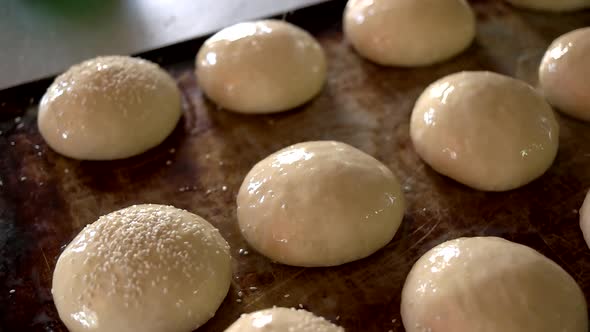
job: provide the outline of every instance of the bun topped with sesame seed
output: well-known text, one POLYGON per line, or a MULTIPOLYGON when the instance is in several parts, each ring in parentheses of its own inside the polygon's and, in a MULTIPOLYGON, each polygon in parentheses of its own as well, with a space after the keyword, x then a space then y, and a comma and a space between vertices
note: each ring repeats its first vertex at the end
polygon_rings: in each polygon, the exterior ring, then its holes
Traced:
POLYGON ((173 78, 156 64, 142 59, 123 56, 105 56, 88 60, 74 66, 56 78, 43 97, 39 105, 38 124, 40 132, 47 143, 57 152, 72 158, 84 160, 107 160, 127 158, 141 153, 159 144, 172 132, 181 116, 181 94, 173 78))
POLYGON ((224 332, 254 332, 258 331, 275 332, 344 332, 343 328, 335 325, 322 317, 317 316, 310 312, 303 310, 298 310, 291 308, 274 307, 272 308, 258 311, 243 315, 229 327, 224 332))
POLYGON ((170 206, 148 204, 132 206, 106 215, 84 228, 59 257, 53 276, 53 298, 61 318, 70 331, 123 332, 188 332, 200 326, 212 317, 228 292, 231 278, 231 259, 228 245, 217 229, 202 218, 189 212, 170 206))

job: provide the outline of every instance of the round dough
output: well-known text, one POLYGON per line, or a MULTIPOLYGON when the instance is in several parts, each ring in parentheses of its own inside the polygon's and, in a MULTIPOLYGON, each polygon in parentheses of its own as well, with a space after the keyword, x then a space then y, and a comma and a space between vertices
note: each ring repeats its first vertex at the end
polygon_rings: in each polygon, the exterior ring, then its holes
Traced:
POLYGON ((490 332, 553 332, 557 331, 588 332, 588 319, 584 294, 573 278, 557 264, 531 248, 496 237, 457 238, 440 244, 423 255, 414 265, 407 278, 402 292, 401 313, 404 326, 407 332, 469 332, 473 331, 490 332))
POLYGON ((533 10, 548 11, 558 12, 567 11, 571 11, 578 10, 590 7, 590 0, 506 0, 510 3, 515 6, 533 10))
POLYGON ((242 315, 241 317, 225 330, 225 332, 260 332, 258 331, 273 332, 344 332, 344 329, 335 325, 323 318, 304 310, 297 310, 290 308, 273 307, 273 308, 242 315))
POLYGON ((205 41, 196 57, 196 73, 199 85, 207 96, 217 104, 226 109, 242 113, 273 113, 288 110, 304 104, 320 92, 326 80, 326 62, 323 49, 310 34, 298 27, 286 22, 277 20, 263 20, 237 24, 224 29, 205 41))
POLYGON ((410 132, 415 149, 422 159, 438 172, 473 188, 488 191, 501 191, 510 190, 526 184, 540 176, 551 166, 558 149, 559 128, 551 107, 526 83, 501 75, 489 72, 462 72, 447 76, 433 83, 424 91, 415 104, 411 117, 410 132))
POLYGON ((317 141, 296 144, 272 154, 254 166, 242 184, 237 197, 237 214, 241 232, 251 246, 264 255, 280 263, 297 266, 334 266, 363 258, 370 255, 391 241, 400 225, 404 212, 404 199, 397 178, 387 167, 369 155, 346 144, 332 141, 317 141))
POLYGON ((202 218, 192 213, 169 206, 148 204, 132 206, 106 215, 84 228, 59 257, 53 276, 53 298, 61 319, 71 332, 93 331, 98 332, 189 332, 203 324, 212 317, 228 292, 231 279, 231 259, 228 245, 217 229, 202 218))
POLYGON ((561 36, 553 42, 544 56, 539 69, 539 82, 547 100, 561 111, 580 120, 590 121, 590 86, 587 81, 590 76, 590 27, 571 31, 561 36))
POLYGON ((139 154, 161 143, 174 129, 181 115, 181 96, 174 80, 157 65, 145 60, 123 56, 108 56, 95 58, 74 66, 56 78, 43 97, 40 103, 38 118, 38 127, 43 137, 50 147, 61 154, 72 158, 86 160, 108 160, 126 158, 139 154))
POLYGON ((448 59, 460 53, 470 45, 475 36, 475 16, 467 2, 462 0, 349 0, 344 13, 344 33, 355 49, 364 57, 379 64, 389 66, 403 66, 410 67, 431 65, 448 59))
POLYGON ((585 240, 589 248, 590 248, 590 190, 587 194, 582 206, 579 211, 580 215, 580 226, 585 240))

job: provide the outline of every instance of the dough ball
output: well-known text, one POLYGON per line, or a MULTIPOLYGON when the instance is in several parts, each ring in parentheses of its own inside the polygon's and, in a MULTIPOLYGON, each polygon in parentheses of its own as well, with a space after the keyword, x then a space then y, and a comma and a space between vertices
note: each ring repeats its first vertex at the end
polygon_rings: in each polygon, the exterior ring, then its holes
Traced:
POLYGON ((495 237, 458 238, 440 244, 423 255, 414 265, 407 278, 402 292, 401 313, 404 326, 407 332, 435 331, 440 332, 553 332, 557 331, 588 332, 588 321, 586 304, 583 292, 570 275, 554 262, 529 247, 495 237))
POLYGON ((545 96, 550 103, 561 111, 580 120, 590 121, 590 85, 588 80, 590 76, 590 27, 570 32, 556 39, 551 45, 544 56, 539 69, 539 82, 545 96))
POLYGON ((460 53, 470 45, 476 34, 474 14, 465 0, 348 0, 344 15, 344 33, 357 52, 366 58, 381 65, 410 67, 431 65, 448 59, 460 53))
POLYGON ((590 190, 587 194, 582 206, 579 211, 580 215, 580 226, 585 240, 589 248, 590 248, 590 190))
POLYGON ((61 154, 75 159, 90 160, 108 160, 126 158, 139 154, 159 144, 172 132, 181 116, 181 96, 173 78, 155 64, 145 60, 123 56, 107 56, 88 60, 72 67, 62 75, 58 76, 42 98, 39 109, 38 126, 42 135, 51 148, 61 154))
POLYGON ((385 165, 367 154, 343 143, 328 141, 317 141, 296 144, 272 154, 253 167, 242 184, 237 197, 237 211, 239 226, 244 237, 257 251, 277 262, 297 266, 334 266, 360 259, 370 255, 391 241, 400 225, 404 212, 404 199, 397 178, 385 165))
POLYGON ((82 230, 59 257, 53 276, 53 298, 61 319, 71 332, 91 331, 100 332, 191 332, 211 318, 227 294, 231 279, 231 264, 228 244, 214 227, 202 218, 192 213, 169 206, 151 205, 134 205, 105 215, 82 230))
POLYGON ((415 104, 411 117, 410 132, 414 147, 423 160, 438 172, 475 189, 490 191, 501 191, 510 190, 526 184, 540 176, 551 166, 558 150, 559 127, 551 108, 541 96, 525 83, 505 76, 489 72, 462 72, 447 76, 433 83, 424 91, 415 104))
POLYGON ((546 11, 560 12, 565 11, 572 11, 590 7, 590 0, 506 0, 510 3, 515 6, 533 10, 546 11))
POLYGON ((326 62, 324 52, 321 46, 310 34, 298 27, 286 22, 277 20, 263 20, 236 24, 224 29, 205 41, 196 57, 196 74, 200 87, 209 98, 223 108, 240 113, 273 113, 288 110, 304 104, 319 93, 326 80, 326 62))
POLYGON ((271 332, 344 332, 344 329, 335 325, 323 318, 316 316, 308 311, 289 308, 273 307, 273 308, 242 315, 241 317, 225 330, 225 332, 258 332, 260 331, 271 332))

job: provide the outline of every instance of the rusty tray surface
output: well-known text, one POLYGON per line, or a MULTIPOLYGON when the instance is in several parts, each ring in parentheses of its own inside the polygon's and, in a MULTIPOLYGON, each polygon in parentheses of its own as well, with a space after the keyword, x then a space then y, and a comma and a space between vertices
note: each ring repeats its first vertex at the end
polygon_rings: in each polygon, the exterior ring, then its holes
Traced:
POLYGON ((409 135, 409 118, 414 101, 428 84, 447 74, 463 70, 489 70, 534 80, 534 68, 547 45, 560 34, 590 24, 590 11, 567 14, 549 14, 517 10, 497 0, 471 1, 478 16, 477 40, 466 52, 443 64, 417 69, 383 68, 360 58, 343 38, 340 23, 344 1, 336 1, 287 16, 312 32, 324 46, 329 62, 328 82, 320 96, 302 107, 280 115, 248 116, 225 112, 206 100, 196 84, 192 59, 202 40, 189 42, 171 52, 165 50, 145 55, 160 60, 167 57, 173 61, 165 66, 176 79, 183 93, 184 117, 166 142, 142 155, 125 160, 104 162, 77 161, 63 157, 50 150, 36 129, 36 102, 49 82, 0 92, 0 289, 0 331, 66 331, 57 314, 50 292, 52 273, 61 250, 87 224, 112 211, 136 203, 170 204, 199 214, 219 228, 232 247, 234 278, 228 295, 214 318, 198 331, 222 331, 242 313, 277 306, 302 307, 344 326, 349 331, 403 331, 399 308, 402 285, 413 263, 427 250, 443 241, 461 236, 494 235, 531 246, 557 262, 573 276, 590 299, 590 253, 578 226, 578 210, 590 185, 590 125, 559 114, 560 146, 557 158, 545 175, 528 185, 509 192, 489 193, 472 190, 431 170, 414 152, 409 135), (301 268, 275 264, 250 249, 238 231, 235 198, 245 174, 258 161, 276 150, 297 142, 329 139, 349 143, 378 158, 393 170, 402 181, 408 205, 402 224, 391 244, 365 259, 333 268, 301 268))

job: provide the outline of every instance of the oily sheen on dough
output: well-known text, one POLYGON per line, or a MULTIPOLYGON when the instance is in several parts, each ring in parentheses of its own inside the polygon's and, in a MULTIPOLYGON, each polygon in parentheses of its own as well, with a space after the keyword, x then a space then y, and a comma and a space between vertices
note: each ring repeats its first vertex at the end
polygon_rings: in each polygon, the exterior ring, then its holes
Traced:
POLYGON ((585 241, 590 249, 590 190, 586 196, 582 206, 579 211, 580 215, 580 225, 585 241))
POLYGON ((583 292, 574 279, 557 264, 529 247, 495 237, 458 238, 445 242, 428 251, 416 262, 408 275, 402 292, 401 313, 404 326, 407 332, 423 332, 427 331, 446 332, 556 332, 588 332, 588 321, 586 303, 583 292))
POLYGON ((462 72, 447 76, 431 84, 421 95, 415 105, 411 115, 410 132, 415 149, 422 159, 436 171, 466 185, 476 189, 488 191, 502 191, 514 189, 530 182, 543 174, 551 165, 558 151, 559 128, 551 107, 547 103, 534 89, 525 83, 505 76, 489 72, 462 72))
POLYGON ((74 66, 56 78, 43 97, 39 105, 38 126, 43 137, 50 147, 61 154, 75 159, 90 160, 107 160, 127 158, 141 153, 159 144, 172 132, 181 116, 181 96, 174 79, 157 65, 145 60, 123 56, 108 56, 91 59, 74 66))
POLYGON ((241 317, 225 330, 225 332, 260 332, 258 331, 272 332, 344 332, 344 329, 335 325, 323 318, 314 315, 314 314, 304 310, 297 310, 293 308, 288 308, 275 307, 242 315, 241 317))
POLYGON ((324 52, 319 43, 308 33, 295 25, 280 20, 263 20, 236 24, 222 30, 206 40, 196 56, 196 73, 199 85, 210 99, 223 108, 242 113, 273 113, 292 109, 308 101, 320 92, 326 80, 326 62, 324 52))
POLYGON ((403 218, 405 202, 397 178, 385 165, 362 151, 343 143, 331 141, 316 141, 296 144, 272 154, 255 165, 247 175, 242 184, 237 197, 237 213, 240 230, 249 244, 262 254, 280 263, 297 266, 334 266, 366 257, 387 244, 394 236, 403 218))
POLYGON ((590 7, 590 0, 506 0, 510 3, 515 6, 533 10, 558 12, 579 10, 590 7))
POLYGON ((52 293, 60 317, 71 332, 93 331, 98 332, 191 332, 211 318, 227 294, 231 279, 231 259, 228 245, 217 229, 200 217, 189 212, 169 206, 147 204, 132 206, 106 215, 84 228, 59 257, 54 273, 52 293))
POLYGON ((584 121, 590 121, 590 86, 589 82, 590 74, 590 26, 569 32, 556 39, 549 47, 543 58, 539 70, 539 82, 545 96, 549 102, 559 110, 569 115, 584 121))
POLYGON ((464 0, 348 0, 344 15, 344 32, 348 40, 362 56, 381 65, 410 67, 419 66, 425 66, 446 60, 460 53, 470 45, 475 36, 475 17, 468 3, 464 0))

